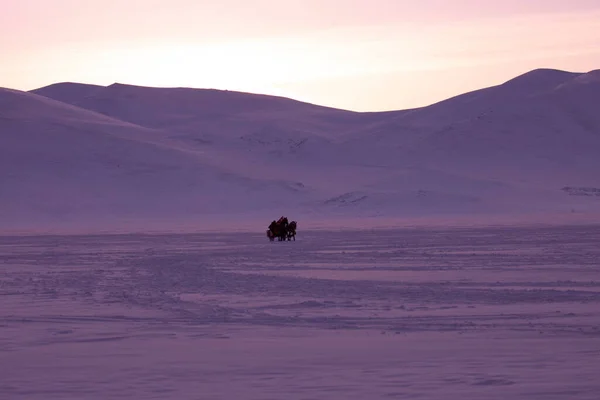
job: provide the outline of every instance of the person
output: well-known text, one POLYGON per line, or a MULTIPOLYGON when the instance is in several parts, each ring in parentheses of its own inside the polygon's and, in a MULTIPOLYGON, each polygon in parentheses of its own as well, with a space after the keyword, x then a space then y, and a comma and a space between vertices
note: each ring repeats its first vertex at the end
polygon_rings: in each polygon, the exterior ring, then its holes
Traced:
POLYGON ((277 228, 277 223, 274 219, 269 226, 268 229, 275 234, 276 234, 277 228))
POLYGON ((270 240, 270 241, 274 241, 274 239, 277 235, 276 230, 277 232, 277 225, 275 220, 273 220, 268 227, 267 234, 267 235, 270 240))

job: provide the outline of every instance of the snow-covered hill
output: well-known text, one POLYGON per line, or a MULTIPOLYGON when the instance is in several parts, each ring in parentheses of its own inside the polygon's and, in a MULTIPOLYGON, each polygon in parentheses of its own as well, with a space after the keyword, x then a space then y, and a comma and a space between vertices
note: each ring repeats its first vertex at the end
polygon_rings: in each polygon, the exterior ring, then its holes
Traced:
POLYGON ((179 148, 162 139, 161 133, 31 93, 0 89, 0 218, 4 228, 34 228, 38 226, 101 226, 106 229, 113 225, 121 225, 132 222, 141 227, 144 221, 184 221, 191 218, 201 222, 208 215, 217 215, 222 219, 229 213, 251 213, 280 208, 280 204, 296 199, 303 188, 295 186, 293 182, 263 179, 253 174, 237 173, 228 168, 229 160, 223 160, 220 167, 203 159, 202 153, 179 148))
MULTIPOLYGON (((408 189, 412 191, 441 192, 454 195, 474 195, 473 203, 491 205, 493 209, 532 212, 546 208, 559 209, 566 205, 559 189, 564 186, 600 186, 600 88, 597 70, 583 75, 551 70, 535 70, 503 84, 463 95, 382 121, 380 125, 351 134, 344 146, 356 154, 369 147, 370 162, 393 172, 384 174, 383 187, 408 189)), ((596 203, 570 205, 576 209, 598 208, 596 203)), ((468 203, 460 201, 467 208, 468 203)))
POLYGON ((389 218, 569 213, 590 214, 600 211, 598 196, 572 196, 579 188, 600 188, 600 82, 598 70, 583 74, 541 69, 526 73, 503 84, 458 96, 420 109, 375 113, 360 113, 323 107, 278 97, 226 91, 180 88, 152 88, 115 84, 107 87, 69 83, 56 84, 28 93, 5 89, 0 91, 0 211, 4 227, 34 227, 38 225, 69 224, 110 226, 147 223, 175 228, 184 222, 198 225, 201 221, 271 219, 285 213, 303 220, 349 219, 370 216, 389 218))
POLYGON ((158 88, 134 86, 116 83, 106 87, 102 87, 72 83, 60 83, 32 91, 32 92, 115 118, 151 128, 166 129, 173 133, 186 134, 197 139, 211 137, 207 140, 235 138, 242 136, 260 136, 261 132, 274 135, 293 131, 295 139, 318 137, 329 139, 334 139, 364 124, 379 119, 366 114, 353 112, 314 105, 280 97, 220 90, 180 88, 158 88))

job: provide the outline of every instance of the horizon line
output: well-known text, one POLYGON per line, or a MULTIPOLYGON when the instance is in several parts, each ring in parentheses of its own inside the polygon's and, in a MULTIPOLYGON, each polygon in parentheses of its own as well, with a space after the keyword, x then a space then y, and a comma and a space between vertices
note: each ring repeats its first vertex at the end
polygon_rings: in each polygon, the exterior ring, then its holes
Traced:
POLYGON ((262 96, 289 100, 318 107, 363 114, 376 113, 385 113, 415 110, 432 106, 439 103, 464 95, 482 90, 499 86, 518 78, 537 71, 548 71, 561 72, 579 75, 584 75, 596 71, 600 71, 600 69, 593 69, 586 72, 575 72, 556 68, 544 67, 541 67, 528 70, 500 83, 488 86, 483 86, 476 89, 465 92, 458 93, 448 97, 443 98, 431 103, 421 106, 403 109, 390 109, 370 111, 363 111, 341 108, 329 105, 321 104, 292 97, 282 95, 222 88, 208 87, 180 86, 142 85, 119 82, 115 82, 105 85, 94 83, 67 81, 56 82, 46 85, 27 90, 20 89, 16 88, 4 87, 6 89, 10 89, 37 95, 36 91, 54 86, 63 85, 73 85, 92 86, 100 88, 107 88, 118 85, 138 88, 155 89, 175 89, 207 91, 229 92, 257 96, 262 96))

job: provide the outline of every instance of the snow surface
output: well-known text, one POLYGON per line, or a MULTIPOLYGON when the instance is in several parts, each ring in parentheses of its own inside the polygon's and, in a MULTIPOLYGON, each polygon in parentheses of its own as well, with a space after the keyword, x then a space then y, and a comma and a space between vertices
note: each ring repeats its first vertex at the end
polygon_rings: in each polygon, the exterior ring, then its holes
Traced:
POLYGON ((598 70, 584 74, 542 69, 525 74, 500 85, 469 93, 420 109, 365 114, 333 109, 277 97, 213 90, 63 83, 28 92, 0 88, 0 399, 287 399, 598 399, 600 312, 600 216, 600 83, 598 70), (269 243, 264 233, 269 221, 282 215, 298 221, 298 241, 269 243))
POLYGON ((600 221, 600 198, 571 195, 600 187, 600 85, 597 70, 585 74, 542 69, 525 74, 500 85, 469 93, 421 109, 375 113, 358 113, 313 105, 279 97, 225 91, 183 88, 152 88, 115 84, 106 87, 64 82, 28 92, 0 89, 0 216, 3 232, 66 231, 146 231, 150 229, 177 231, 187 226, 203 229, 237 225, 262 226, 283 214, 304 222, 304 226, 343 225, 349 219, 372 218, 380 221, 437 218, 479 218, 546 219, 553 215, 562 219, 600 221))
POLYGON ((3 400, 70 399, 385 399, 547 399, 596 400, 600 389, 597 377, 600 352, 600 226, 535 226, 489 228, 301 231, 296 242, 270 243, 263 234, 229 233, 161 235, 0 236, 0 396, 3 400))

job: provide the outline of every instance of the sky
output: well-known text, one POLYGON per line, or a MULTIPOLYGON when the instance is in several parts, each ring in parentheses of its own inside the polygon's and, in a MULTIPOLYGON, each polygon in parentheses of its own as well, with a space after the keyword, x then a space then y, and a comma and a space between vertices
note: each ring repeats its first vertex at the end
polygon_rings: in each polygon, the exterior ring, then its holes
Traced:
POLYGON ((600 0, 363 0, 0 0, 0 87, 28 90, 63 81, 108 85, 115 82, 147 86, 213 88, 279 95, 328 106, 359 111, 375 111, 405 109, 427 105, 464 92, 498 84, 535 68, 554 68, 577 72, 585 72, 600 68, 600 0))

